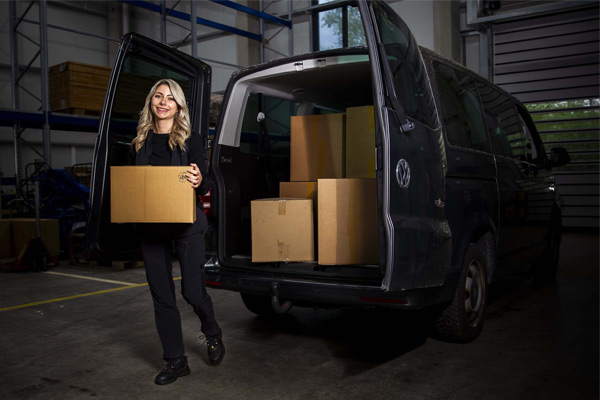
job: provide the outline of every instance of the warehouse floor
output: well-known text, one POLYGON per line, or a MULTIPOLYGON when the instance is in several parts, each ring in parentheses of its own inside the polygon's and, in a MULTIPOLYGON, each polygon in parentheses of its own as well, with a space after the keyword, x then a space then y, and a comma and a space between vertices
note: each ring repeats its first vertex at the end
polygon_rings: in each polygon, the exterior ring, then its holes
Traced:
POLYGON ((513 273, 491 287, 487 320, 482 335, 471 344, 450 344, 431 339, 421 313, 374 310, 315 310, 295 308, 277 321, 259 319, 245 309, 238 294, 210 289, 218 319, 224 331, 227 356, 219 367, 207 366, 206 348, 198 340, 199 321, 181 299, 185 338, 192 374, 164 387, 153 384, 153 378, 161 367, 161 351, 154 325, 151 300, 143 269, 113 270, 107 267, 85 267, 62 265, 44 273, 5 273, 0 275, 0 353, 1 399, 249 399, 453 399, 466 398, 493 399, 597 399, 599 384, 598 344, 599 314, 599 239, 596 233, 567 233, 564 237, 558 278, 554 284, 535 286, 524 272, 513 273))

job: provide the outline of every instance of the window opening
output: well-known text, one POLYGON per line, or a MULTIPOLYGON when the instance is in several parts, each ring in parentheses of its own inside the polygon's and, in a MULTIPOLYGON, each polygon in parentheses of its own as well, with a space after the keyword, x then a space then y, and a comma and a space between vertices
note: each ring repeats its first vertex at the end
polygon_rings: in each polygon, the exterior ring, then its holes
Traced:
POLYGON ((144 106, 145 99, 149 91, 158 80, 167 78, 172 79, 179 83, 183 90, 189 105, 189 97, 190 79, 183 75, 135 56, 128 56, 124 61, 117 85, 117 90, 114 99, 111 115, 111 120, 116 119, 138 121, 140 112, 144 106))
POLYGON ((435 105, 431 93, 427 74, 417 45, 408 28, 400 18, 395 13, 389 13, 387 9, 378 3, 374 3, 373 7, 375 14, 379 36, 384 48, 385 54, 393 79, 396 94, 401 102, 407 115, 429 126, 437 126, 435 105))
POLYGON ((525 145, 520 118, 516 111, 516 107, 512 99, 490 86, 484 83, 478 82, 478 86, 482 102, 485 112, 485 118, 492 145, 492 151, 497 154, 521 160, 525 158, 525 145))
POLYGON ((445 65, 435 62, 434 67, 442 105, 442 111, 445 129, 448 141, 452 145, 488 152, 490 151, 489 141, 477 92, 475 81, 466 74, 445 65))
POLYGON ((272 155, 289 156, 290 148, 290 116, 296 115, 297 105, 292 102, 256 93, 249 96, 244 114, 240 144, 240 151, 244 153, 266 155, 265 153, 272 155), (267 136, 261 139, 269 140, 267 142, 260 140, 263 133, 267 136), (259 112, 264 113, 264 118, 259 116, 259 112))
MULTIPOLYGON (((360 13, 357 7, 346 5, 327 10, 314 13, 313 32, 313 51, 360 46, 366 46, 366 39, 360 13)), ((330 2, 333 0, 320 0, 312 3, 315 5, 322 5, 330 2)))

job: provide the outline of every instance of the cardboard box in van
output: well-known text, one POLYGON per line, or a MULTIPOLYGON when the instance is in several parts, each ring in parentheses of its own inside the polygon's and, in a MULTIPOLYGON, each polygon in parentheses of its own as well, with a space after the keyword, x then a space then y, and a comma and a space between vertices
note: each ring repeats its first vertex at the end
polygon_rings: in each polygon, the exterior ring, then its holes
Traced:
POLYGON ((111 166, 111 223, 193 223, 196 218, 196 196, 191 184, 186 178, 187 166, 111 166))
POLYGON ((344 148, 345 116, 344 112, 336 114, 328 114, 291 117, 291 140, 290 181, 315 181, 322 178, 342 178, 344 173, 344 148))
POLYGON ((309 199, 275 198, 255 200, 251 202, 252 255, 252 262, 272 262, 281 261, 285 262, 296 261, 314 261, 313 201, 309 199))
POLYGON ((374 111, 373 106, 363 106, 359 107, 346 108, 346 117, 345 174, 345 178, 375 178, 375 134, 374 111))
POLYGON ((317 190, 318 186, 317 182, 280 182, 280 197, 297 198, 306 198, 316 200, 317 196, 317 190))
POLYGON ((319 189, 318 204, 318 264, 329 265, 378 264, 377 198, 376 179, 319 179, 318 184, 319 189))

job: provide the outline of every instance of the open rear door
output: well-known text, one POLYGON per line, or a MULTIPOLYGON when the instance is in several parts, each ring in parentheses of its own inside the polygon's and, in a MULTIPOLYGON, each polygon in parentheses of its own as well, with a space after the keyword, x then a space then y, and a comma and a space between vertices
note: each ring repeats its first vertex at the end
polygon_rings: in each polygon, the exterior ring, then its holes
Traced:
POLYGON ((380 257, 384 259, 385 275, 382 286, 386 290, 405 290, 441 286, 444 282, 451 263, 451 234, 445 215, 445 197, 444 178, 446 167, 444 144, 433 95, 426 69, 419 49, 411 33, 400 17, 384 1, 360 0, 359 4, 372 63, 375 112, 377 131, 377 170, 380 231, 380 249, 386 249, 380 257))
POLYGON ((203 62, 160 43, 131 32, 122 38, 112 71, 103 109, 100 120, 99 133, 96 140, 93 164, 90 200, 90 209, 87 220, 86 243, 88 257, 92 260, 103 259, 131 260, 138 258, 139 248, 133 224, 114 224, 110 222, 110 166, 126 165, 131 141, 136 135, 137 122, 147 94, 155 82, 163 78, 169 78, 178 82, 184 90, 188 104, 193 134, 201 134, 206 138, 208 131, 208 117, 210 93, 211 68, 203 62))

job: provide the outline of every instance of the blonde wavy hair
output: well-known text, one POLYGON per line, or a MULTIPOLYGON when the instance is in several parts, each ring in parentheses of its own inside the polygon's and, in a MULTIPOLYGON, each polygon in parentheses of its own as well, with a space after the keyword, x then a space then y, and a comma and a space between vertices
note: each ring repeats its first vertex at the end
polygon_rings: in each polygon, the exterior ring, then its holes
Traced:
POLYGON ((148 131, 155 128, 154 115, 151 108, 151 100, 157 89, 161 85, 165 84, 169 86, 174 99, 178 106, 178 110, 176 114, 172 130, 169 139, 169 146, 173 151, 177 145, 185 152, 185 142, 191 133, 191 127, 189 115, 189 110, 186 102, 185 95, 180 85, 172 79, 161 79, 154 84, 146 97, 144 106, 140 114, 137 129, 137 135, 132 141, 132 145, 137 153, 142 148, 146 141, 148 136, 148 131))

